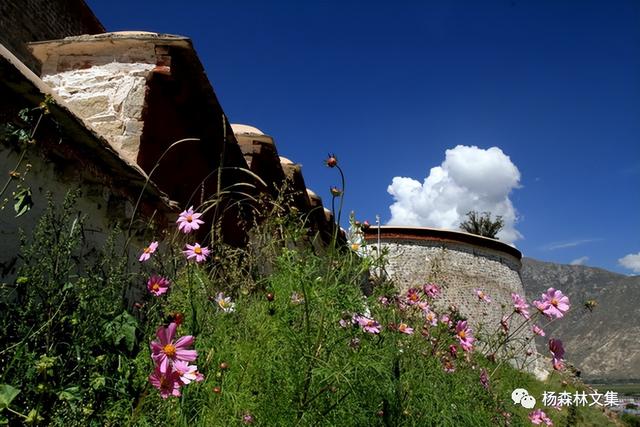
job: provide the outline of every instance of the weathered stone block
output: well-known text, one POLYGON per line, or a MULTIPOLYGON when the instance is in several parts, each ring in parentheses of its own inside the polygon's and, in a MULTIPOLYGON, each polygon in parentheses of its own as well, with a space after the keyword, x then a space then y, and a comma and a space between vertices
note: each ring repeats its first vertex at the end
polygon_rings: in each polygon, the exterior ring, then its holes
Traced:
POLYGON ((102 114, 108 111, 111 105, 110 98, 105 95, 100 95, 84 98, 75 98, 68 101, 72 107, 81 117, 86 118, 102 114))

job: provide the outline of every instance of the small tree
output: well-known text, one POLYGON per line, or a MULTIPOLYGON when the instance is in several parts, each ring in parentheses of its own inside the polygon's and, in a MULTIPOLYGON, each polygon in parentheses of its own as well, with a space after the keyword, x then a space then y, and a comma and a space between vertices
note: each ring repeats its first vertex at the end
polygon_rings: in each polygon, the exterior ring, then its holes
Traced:
POLYGON ((460 229, 469 233, 491 238, 496 239, 496 235, 504 226, 504 222, 501 216, 496 216, 495 220, 492 220, 490 212, 484 212, 480 214, 476 211, 471 211, 466 214, 467 220, 460 223, 460 229))

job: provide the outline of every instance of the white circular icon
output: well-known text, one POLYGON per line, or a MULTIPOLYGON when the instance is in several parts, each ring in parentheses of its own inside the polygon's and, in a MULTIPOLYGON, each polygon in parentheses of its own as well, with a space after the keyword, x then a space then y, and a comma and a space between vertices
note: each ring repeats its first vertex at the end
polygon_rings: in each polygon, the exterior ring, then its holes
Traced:
POLYGON ((518 388, 514 390, 513 391, 511 397, 514 403, 516 404, 520 404, 523 397, 527 396, 529 395, 527 390, 522 388, 518 388))
POLYGON ((532 396, 528 395, 523 397, 522 398, 520 402, 523 407, 529 409, 533 409, 536 403, 536 399, 532 396))

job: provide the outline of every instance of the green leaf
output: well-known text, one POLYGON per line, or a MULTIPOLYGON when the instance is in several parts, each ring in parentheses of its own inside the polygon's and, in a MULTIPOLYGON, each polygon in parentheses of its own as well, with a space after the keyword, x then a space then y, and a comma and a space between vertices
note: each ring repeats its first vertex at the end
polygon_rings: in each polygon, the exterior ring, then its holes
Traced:
POLYGON ((7 384, 0 384, 0 411, 8 407, 13 399, 20 393, 20 390, 11 386, 7 384))
POLYGON ((60 400, 71 401, 81 400, 81 396, 80 389, 78 386, 73 386, 75 387, 70 387, 58 393, 58 397, 60 400))
POLYGON ((28 424, 37 424, 45 420, 44 419, 44 418, 38 414, 38 412, 34 409, 32 409, 28 414, 26 420, 25 418, 25 423, 28 424))
POLYGON ((95 390, 98 390, 102 388, 106 385, 106 381, 105 377, 101 376, 94 376, 91 380, 90 385, 91 383, 91 387, 95 390))
POLYGON ((0 416, 0 425, 8 425, 8 419, 6 417, 2 416, 0 416))
POLYGON ((16 213, 16 218, 21 216, 30 210, 33 205, 32 193, 30 188, 23 188, 16 192, 14 196, 14 209, 16 213))
POLYGON ((112 342, 114 346, 119 346, 123 341, 127 349, 131 352, 135 344, 136 337, 135 334, 137 326, 137 320, 127 312, 125 310, 124 312, 105 325, 105 337, 112 342))

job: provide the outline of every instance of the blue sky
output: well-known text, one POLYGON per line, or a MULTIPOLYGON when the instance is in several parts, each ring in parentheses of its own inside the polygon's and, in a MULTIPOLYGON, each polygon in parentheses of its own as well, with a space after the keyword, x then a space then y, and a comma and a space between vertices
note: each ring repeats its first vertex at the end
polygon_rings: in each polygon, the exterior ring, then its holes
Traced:
POLYGON ((289 2, 239 1, 163 1, 87 0, 108 31, 145 30, 190 36, 222 105, 232 122, 250 124, 275 137, 279 154, 302 164, 306 184, 330 203, 329 186, 339 184, 338 176, 321 163, 329 152, 335 152, 347 175, 346 211, 355 210, 358 217, 373 222, 377 213, 385 224, 392 218, 389 207, 395 203, 400 214, 394 219, 431 217, 472 206, 496 207, 516 216, 511 228, 521 235, 514 244, 528 257, 564 263, 582 259, 585 264, 627 274, 634 272, 617 261, 630 253, 627 265, 640 267, 640 1, 420 1, 398 2, 358 1, 289 2), (509 182, 502 193, 483 200, 493 183, 503 178, 509 182), (469 193, 464 187, 465 181, 479 187, 469 193), (393 181, 396 199, 387 191, 393 181), (475 162, 475 152, 487 160, 475 162), (478 147, 476 151, 455 146, 478 147))

